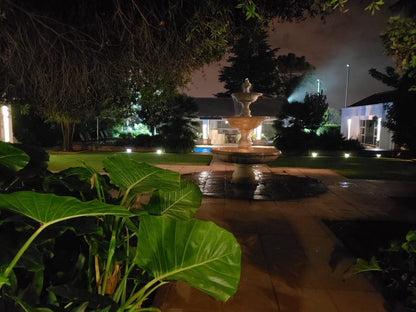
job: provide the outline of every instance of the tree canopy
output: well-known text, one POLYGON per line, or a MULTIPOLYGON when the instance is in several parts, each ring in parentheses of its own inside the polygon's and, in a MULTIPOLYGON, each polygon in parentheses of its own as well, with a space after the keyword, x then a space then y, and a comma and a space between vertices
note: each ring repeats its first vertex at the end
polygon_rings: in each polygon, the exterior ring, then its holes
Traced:
POLYGON ((310 94, 306 93, 305 97, 303 102, 286 102, 278 115, 278 119, 274 122, 274 126, 277 131, 277 134, 274 140, 276 147, 285 151, 307 151, 313 139, 316 135, 316 131, 326 122, 327 117, 328 105, 325 94, 319 93, 314 93, 310 94))
POLYGON ((70 129, 85 115, 98 113, 105 99, 117 95, 121 90, 120 86, 133 80, 142 86, 148 86, 150 90, 158 90, 160 85, 184 85, 192 71, 211 61, 221 58, 235 34, 244 32, 246 18, 256 17, 265 23, 273 18, 290 21, 322 13, 321 7, 313 1, 265 0, 258 1, 246 0, 225 1, 217 0, 198 1, 194 0, 175 1, 171 0, 146 1, 142 0, 75 0, 71 1, 27 0, 0 0, 0 90, 4 100, 30 103, 38 113, 48 120, 67 125, 66 130, 71 137, 70 129))
POLYGON ((392 105, 387 108, 387 119, 384 123, 387 128, 392 131, 393 135, 392 136, 393 141, 400 146, 404 147, 411 151, 416 151, 416 124, 413 117, 416 115, 416 92, 409 90, 415 83, 415 79, 406 75, 400 75, 391 67, 387 67, 384 73, 372 68, 369 72, 372 77, 396 89, 396 95, 392 105))
POLYGON ((253 85, 253 91, 257 92, 261 92, 268 95, 277 94, 280 88, 279 74, 277 68, 277 59, 275 55, 277 49, 272 49, 267 42, 268 35, 266 30, 258 25, 249 33, 243 34, 234 44, 230 51, 232 53, 227 60, 232 65, 226 66, 222 69, 218 80, 225 83, 224 88, 228 90, 224 95, 230 96, 232 92, 241 92, 241 86, 245 78, 249 78, 253 85))

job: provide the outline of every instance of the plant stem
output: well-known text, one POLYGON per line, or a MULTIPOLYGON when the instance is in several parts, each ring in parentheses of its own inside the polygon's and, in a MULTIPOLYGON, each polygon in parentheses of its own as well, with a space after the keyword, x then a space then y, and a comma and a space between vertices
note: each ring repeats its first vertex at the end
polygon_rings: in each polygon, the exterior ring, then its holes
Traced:
POLYGON ((33 241, 43 230, 43 229, 47 227, 43 224, 41 224, 39 228, 30 236, 24 244, 19 250, 15 256, 9 264, 4 272, 4 276, 7 277, 13 269, 16 264, 23 254, 28 248, 33 241))
MULTIPOLYGON (((112 233, 110 242, 109 247, 107 260, 102 282, 101 287, 101 295, 104 295, 105 293, 106 285, 108 277, 110 270, 111 265, 113 256, 114 256, 116 243, 116 231, 114 228, 112 233)), ((117 222, 117 221, 118 220, 114 221, 117 222)))

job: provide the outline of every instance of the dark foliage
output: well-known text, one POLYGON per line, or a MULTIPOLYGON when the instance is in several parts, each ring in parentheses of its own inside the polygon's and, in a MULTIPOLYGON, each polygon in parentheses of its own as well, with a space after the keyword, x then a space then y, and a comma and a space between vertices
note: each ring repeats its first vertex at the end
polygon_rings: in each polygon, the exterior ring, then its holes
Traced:
POLYGON ((304 102, 286 102, 282 107, 282 109, 278 116, 278 119, 274 122, 274 126, 277 131, 277 134, 274 140, 274 143, 276 147, 284 152, 289 151, 300 153, 305 153, 312 147, 316 136, 316 131, 326 120, 325 114, 328 108, 325 95, 320 93, 318 94, 306 94, 304 102))
POLYGON ((116 140, 115 140, 114 144, 118 146, 144 147, 160 147, 162 144, 160 135, 151 136, 149 135, 140 135, 134 136, 131 134, 123 134, 116 140))
POLYGON ((13 134, 18 141, 24 144, 37 145, 43 147, 48 147, 55 146, 61 143, 61 136, 60 131, 54 124, 48 123, 41 117, 33 112, 33 110, 30 110, 26 113, 20 113, 17 109, 13 109, 13 134))
POLYGON ((282 91, 285 97, 289 97, 307 74, 315 69, 309 62, 307 62, 304 56, 298 57, 293 53, 290 53, 286 55, 279 55, 277 59, 278 67, 279 72, 282 86, 282 91))
POLYGON ((252 32, 243 34, 234 44, 231 50, 232 55, 226 60, 232 65, 223 67, 219 76, 219 81, 225 83, 224 87, 228 91, 221 96, 229 96, 233 93, 242 91, 242 83, 246 77, 253 83, 252 92, 260 92, 266 95, 277 95, 280 88, 279 76, 277 68, 277 59, 275 55, 277 49, 272 49, 267 42, 267 32, 262 27, 257 25, 252 32))
POLYGON ((194 99, 183 95, 178 95, 178 96, 166 102, 167 107, 169 112, 169 116, 164 125, 160 126, 160 135, 162 139, 162 145, 166 152, 182 153, 194 151, 196 136, 195 132, 192 128, 193 125, 190 118, 194 116, 198 109, 198 107, 194 99))
POLYGON ((387 108, 387 120, 384 124, 387 128, 393 132, 392 140, 398 145, 407 149, 412 152, 416 150, 416 125, 414 118, 416 111, 416 91, 412 91, 408 90, 415 84, 415 77, 407 74, 401 76, 396 73, 393 68, 387 66, 385 74, 374 69, 370 69, 370 75, 374 78, 396 89, 396 97, 393 102, 393 105, 387 108))
POLYGON ((383 295, 388 303, 389 311, 405 311, 407 312, 416 311, 416 259, 414 249, 404 249, 404 239, 407 235, 406 245, 414 247, 415 241, 409 235, 411 230, 415 230, 415 224, 408 222, 374 221, 357 220, 347 221, 328 221, 324 221, 328 226, 356 258, 361 258, 368 260, 374 256, 382 270, 381 272, 375 272, 371 273, 371 279, 376 287, 383 295))

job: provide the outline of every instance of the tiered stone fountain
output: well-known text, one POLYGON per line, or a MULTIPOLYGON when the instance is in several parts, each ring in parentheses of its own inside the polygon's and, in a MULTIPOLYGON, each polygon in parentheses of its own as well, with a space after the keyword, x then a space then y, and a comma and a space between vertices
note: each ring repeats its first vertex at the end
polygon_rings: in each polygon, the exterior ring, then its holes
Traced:
POLYGON ((221 160, 235 164, 235 170, 232 176, 232 182, 242 184, 257 184, 254 171, 255 165, 266 163, 275 159, 282 153, 274 147, 253 147, 250 137, 251 132, 261 124, 265 120, 269 118, 268 116, 259 116, 253 117, 251 114, 250 105, 258 99, 263 94, 259 93, 250 92, 251 85, 247 77, 242 86, 244 92, 234 93, 231 95, 243 105, 240 116, 224 117, 229 123, 231 127, 239 130, 241 137, 238 142, 238 147, 224 147, 212 148, 211 152, 221 160))

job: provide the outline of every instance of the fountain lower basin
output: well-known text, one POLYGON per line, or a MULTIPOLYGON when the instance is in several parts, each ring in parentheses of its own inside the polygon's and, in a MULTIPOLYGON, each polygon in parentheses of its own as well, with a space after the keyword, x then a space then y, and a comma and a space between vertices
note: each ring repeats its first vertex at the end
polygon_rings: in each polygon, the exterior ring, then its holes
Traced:
POLYGON ((257 184, 256 176, 253 169, 255 165, 269 162, 276 159, 281 153, 280 151, 273 147, 252 147, 248 148, 228 147, 223 147, 219 148, 212 148, 211 153, 218 157, 218 159, 235 164, 235 169, 231 178, 232 183, 241 184, 257 184))
POLYGON ((269 162, 276 159, 281 153, 280 151, 273 147, 252 147, 247 149, 235 147, 221 147, 219 148, 212 148, 210 152, 217 156, 220 160, 237 164, 261 164, 269 162))

